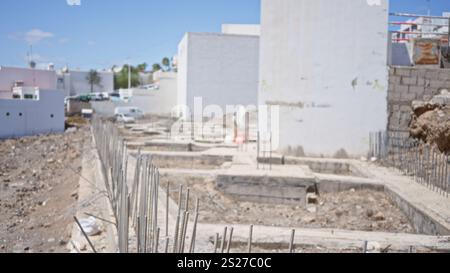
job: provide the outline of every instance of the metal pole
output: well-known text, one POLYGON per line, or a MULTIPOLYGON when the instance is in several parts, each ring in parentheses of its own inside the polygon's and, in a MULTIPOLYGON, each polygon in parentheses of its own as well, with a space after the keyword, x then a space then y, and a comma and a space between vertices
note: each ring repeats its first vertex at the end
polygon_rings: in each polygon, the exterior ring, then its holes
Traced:
POLYGON ((270 147, 269 147, 270 149, 269 154, 270 152, 269 159, 269 169, 272 170, 272 132, 270 132, 270 147))
POLYGON ((165 241, 165 248, 164 253, 168 253, 169 247, 169 240, 171 240, 167 237, 165 241))
POLYGON ((197 228, 198 219, 199 211, 199 200, 198 197, 196 201, 195 216, 194 223, 191 240, 191 244, 189 249, 189 253, 194 253, 195 248, 195 244, 197 228))
POLYGON ((178 245, 178 241, 179 229, 181 213, 181 204, 183 187, 184 186, 180 185, 179 193, 178 206, 178 210, 176 223, 175 228, 174 239, 173 252, 176 253, 177 253, 178 245))
POLYGON ((294 228, 291 232, 291 235, 289 249, 289 253, 291 253, 291 255, 294 251, 294 244, 295 234, 295 230, 294 228))
POLYGON ((368 241, 364 241, 363 248, 363 253, 367 253, 368 241))
POLYGON ((225 247, 225 243, 227 232, 227 227, 225 227, 223 232, 223 236, 222 237, 220 251, 221 249, 220 253, 224 253, 225 247))
POLYGON ((131 66, 129 61, 128 63, 128 88, 130 91, 131 87, 131 66))
POLYGON ((154 253, 158 253, 159 241, 160 232, 160 228, 157 228, 156 236, 154 246, 154 253))
POLYGON ((259 164, 260 148, 260 133, 258 130, 257 135, 257 159, 256 157, 257 164, 257 168, 259 171, 259 164))
POLYGON ((184 253, 185 249, 185 245, 186 239, 187 231, 189 220, 190 213, 188 212, 186 212, 185 222, 183 234, 182 244, 181 253, 184 253))
POLYGON ((165 235, 166 237, 170 236, 168 235, 169 223, 169 207, 170 189, 170 182, 167 183, 166 194, 166 217, 165 221, 166 226, 165 235))
POLYGON ((88 242, 90 246, 94 253, 97 253, 97 251, 96 251, 94 246, 88 236, 85 232, 78 220, 76 216, 74 216, 74 219, 82 233, 88 242))
POLYGON ((186 217, 186 212, 184 212, 181 217, 179 233, 178 240, 178 247, 176 253, 181 253, 180 251, 181 249, 183 237, 185 219, 186 217))
POLYGON ((214 242, 214 253, 218 253, 217 252, 219 237, 219 233, 216 233, 215 239, 214 242))
POLYGON ((249 233, 248 246, 248 254, 251 254, 252 247, 252 243, 253 229, 253 225, 250 225, 249 233))
MULTIPOLYGON (((446 19, 448 20, 448 45, 450 48, 450 17, 446 19)), ((449 49, 447 49, 447 52, 449 52, 449 49)))
POLYGON ((189 200, 190 192, 190 188, 187 189, 187 190, 185 202, 185 211, 188 211, 189 209, 189 200))
POLYGON ((227 254, 231 253, 230 252, 232 242, 232 238, 234 229, 232 226, 230 230, 229 240, 227 246, 227 254))

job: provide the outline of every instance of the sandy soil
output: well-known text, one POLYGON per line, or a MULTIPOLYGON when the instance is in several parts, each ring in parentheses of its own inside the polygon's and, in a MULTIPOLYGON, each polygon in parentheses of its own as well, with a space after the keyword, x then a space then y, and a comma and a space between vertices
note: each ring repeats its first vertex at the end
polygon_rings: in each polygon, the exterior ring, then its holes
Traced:
POLYGON ((0 141, 0 252, 68 252, 66 246, 69 240, 73 221, 72 217, 76 212, 77 191, 79 178, 78 174, 81 170, 81 159, 83 143, 88 136, 88 127, 84 127, 75 132, 56 135, 23 138, 16 140, 0 141))
POLYGON ((212 179, 193 177, 162 175, 161 180, 161 185, 166 188, 166 183, 170 180, 171 198, 178 203, 178 190, 180 184, 190 188, 190 206, 192 210, 197 196, 200 200, 200 210, 199 221, 205 223, 248 224, 275 226, 307 228, 331 228, 352 230, 415 233, 406 216, 396 207, 384 193, 372 191, 352 191, 319 195, 317 204, 306 207, 287 205, 265 204, 246 202, 241 202, 223 194, 215 189, 212 179))

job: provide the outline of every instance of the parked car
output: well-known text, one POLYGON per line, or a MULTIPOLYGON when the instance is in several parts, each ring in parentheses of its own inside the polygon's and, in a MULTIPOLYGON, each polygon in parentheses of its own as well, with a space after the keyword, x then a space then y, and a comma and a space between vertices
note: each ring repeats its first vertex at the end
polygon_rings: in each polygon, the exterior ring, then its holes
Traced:
POLYGON ((115 101, 120 101, 120 94, 118 93, 110 93, 109 95, 109 99, 112 101, 117 102, 115 101))
POLYGON ((149 85, 145 85, 141 87, 142 89, 149 90, 157 90, 159 89, 159 85, 155 84, 147 84, 149 85))
POLYGON ((134 117, 126 115, 127 114, 118 113, 120 114, 116 114, 115 117, 117 122, 130 123, 135 123, 135 121, 136 121, 134 117))
POLYGON ((90 94, 90 96, 91 100, 96 101, 103 101, 104 99, 104 97, 102 93, 94 93, 90 94))
POLYGON ((115 109, 115 115, 122 114, 132 117, 136 119, 142 118, 144 115, 142 111, 139 108, 135 107, 118 107, 116 108, 115 109))
POLYGON ((89 95, 79 95, 78 97, 77 95, 77 99, 82 102, 90 102, 91 100, 91 96, 89 95))

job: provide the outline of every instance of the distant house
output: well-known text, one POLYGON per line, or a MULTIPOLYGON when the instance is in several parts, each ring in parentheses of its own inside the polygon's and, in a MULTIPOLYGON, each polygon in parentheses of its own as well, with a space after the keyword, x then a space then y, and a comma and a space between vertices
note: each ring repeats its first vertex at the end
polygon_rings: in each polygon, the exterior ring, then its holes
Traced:
POLYGON ((14 89, 15 99, 0 99, 0 139, 20 137, 41 134, 55 133, 64 132, 65 127, 64 96, 63 92, 54 90, 45 90, 37 88, 24 87, 18 87, 14 89))
MULTIPOLYGON (((86 94, 91 93, 91 86, 87 79, 90 71, 77 71, 67 70, 58 72, 57 89, 64 91, 65 96, 74 96, 82 94, 86 94)), ((96 93, 110 92, 114 91, 114 76, 113 72, 101 71, 97 71, 102 81, 97 85, 93 85, 93 92, 96 93)))
POLYGON ((27 68, 10 67, 0 66, 0 99, 7 99, 12 98, 12 92, 15 87, 35 87, 39 88, 43 90, 57 90, 57 76, 55 70, 47 70, 27 68))

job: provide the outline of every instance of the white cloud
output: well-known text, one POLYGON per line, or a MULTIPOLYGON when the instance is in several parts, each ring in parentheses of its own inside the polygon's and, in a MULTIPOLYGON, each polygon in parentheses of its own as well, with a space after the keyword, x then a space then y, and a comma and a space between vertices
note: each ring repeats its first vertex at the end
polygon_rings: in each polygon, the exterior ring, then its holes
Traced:
POLYGON ((25 41, 30 44, 35 44, 45 39, 53 38, 54 36, 54 34, 50 32, 46 32, 39 29, 33 29, 24 34, 24 39, 25 41))
POLYGON ((65 44, 69 42, 71 40, 68 38, 62 38, 57 41, 61 44, 65 44))
POLYGON ((66 0, 67 4, 70 6, 81 6, 81 0, 66 0))

